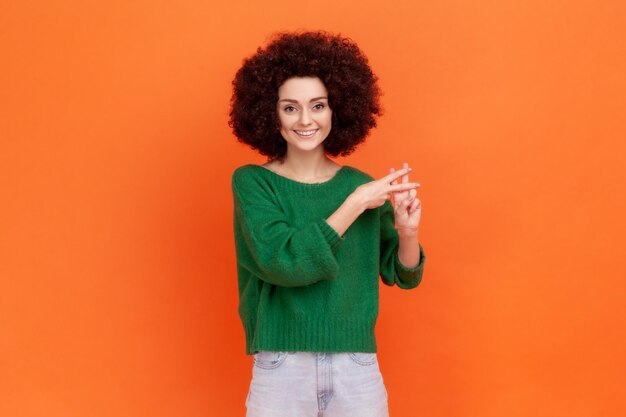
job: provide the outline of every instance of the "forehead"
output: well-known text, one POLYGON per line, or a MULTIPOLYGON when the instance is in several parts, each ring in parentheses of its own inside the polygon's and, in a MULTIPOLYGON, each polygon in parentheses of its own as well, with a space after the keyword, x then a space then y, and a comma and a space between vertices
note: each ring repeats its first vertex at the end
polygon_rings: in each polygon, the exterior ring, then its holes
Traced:
POLYGON ((325 86, 319 78, 315 77, 292 77, 287 80, 279 87, 278 92, 279 99, 294 99, 300 101, 306 101, 311 98, 327 97, 327 91, 325 86))

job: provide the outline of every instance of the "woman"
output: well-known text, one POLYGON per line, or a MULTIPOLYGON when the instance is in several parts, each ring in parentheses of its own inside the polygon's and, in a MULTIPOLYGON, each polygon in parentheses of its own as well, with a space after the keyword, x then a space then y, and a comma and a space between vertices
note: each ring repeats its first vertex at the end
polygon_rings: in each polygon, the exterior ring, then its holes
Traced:
POLYGON ((239 292, 239 311, 246 337, 246 353, 254 355, 253 375, 246 403, 248 417, 357 416, 388 416, 387 395, 377 361, 374 329, 378 311, 378 280, 407 289, 416 287, 421 281, 425 256, 417 238, 422 205, 415 195, 420 184, 409 182, 409 164, 378 180, 353 167, 339 165, 329 157, 349 155, 375 125, 380 112, 377 79, 357 45, 347 38, 322 32, 280 33, 266 46, 244 61, 234 80, 229 123, 238 139, 269 158, 264 165, 247 164, 233 172, 234 222, 239 292))

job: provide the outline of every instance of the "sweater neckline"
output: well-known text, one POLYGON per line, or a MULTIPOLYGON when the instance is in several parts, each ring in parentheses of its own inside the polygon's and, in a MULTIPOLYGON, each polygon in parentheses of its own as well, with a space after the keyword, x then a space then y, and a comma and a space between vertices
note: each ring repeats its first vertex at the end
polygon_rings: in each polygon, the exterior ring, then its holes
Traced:
POLYGON ((342 165, 335 173, 331 178, 327 180, 322 182, 312 183, 308 183, 302 182, 286 177, 275 172, 267 168, 260 165, 251 165, 258 168, 258 170, 273 178, 277 182, 283 185, 285 185, 291 188, 297 188, 310 189, 310 190, 322 188, 331 185, 339 179, 347 169, 347 165, 342 165))

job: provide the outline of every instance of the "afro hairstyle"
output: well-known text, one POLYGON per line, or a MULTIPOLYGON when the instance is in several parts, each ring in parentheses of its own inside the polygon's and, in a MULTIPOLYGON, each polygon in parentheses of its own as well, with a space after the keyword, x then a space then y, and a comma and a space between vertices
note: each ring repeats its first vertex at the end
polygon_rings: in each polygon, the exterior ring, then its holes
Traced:
POLYGON ((328 92, 328 103, 333 112, 331 131, 323 143, 325 153, 334 156, 344 156, 353 152, 357 145, 364 141, 371 129, 376 126, 376 118, 383 114, 379 101, 381 92, 377 83, 378 79, 369 66, 367 58, 352 39, 322 31, 310 32, 278 32, 264 48, 259 47, 254 55, 244 60, 233 81, 233 91, 230 104, 229 125, 239 141, 248 145, 270 159, 283 159, 287 150, 287 145, 280 133, 280 123, 277 112, 278 89, 287 80, 293 77, 318 77, 324 84, 328 92))

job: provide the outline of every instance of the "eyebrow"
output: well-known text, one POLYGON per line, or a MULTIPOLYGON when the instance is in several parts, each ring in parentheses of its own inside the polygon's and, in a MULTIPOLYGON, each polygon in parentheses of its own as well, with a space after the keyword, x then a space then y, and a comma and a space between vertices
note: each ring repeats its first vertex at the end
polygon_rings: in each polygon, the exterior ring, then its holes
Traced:
MULTIPOLYGON (((297 100, 289 99, 280 99, 279 102, 284 101, 298 104, 298 102, 297 100)), ((315 97, 317 98, 313 98, 308 102, 311 102, 319 100, 326 99, 327 101, 327 97, 315 97)))

